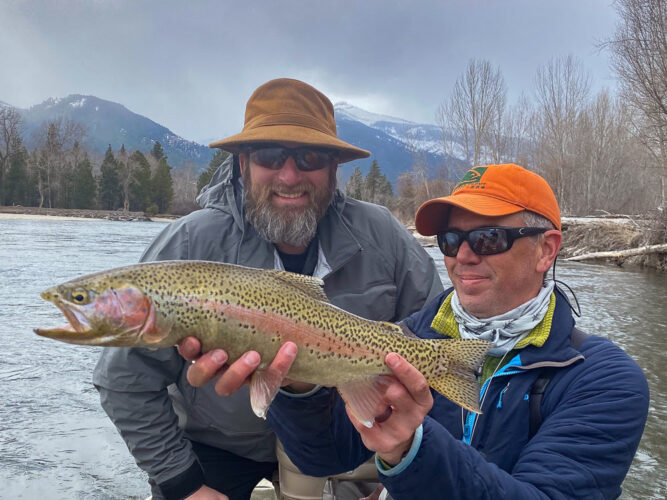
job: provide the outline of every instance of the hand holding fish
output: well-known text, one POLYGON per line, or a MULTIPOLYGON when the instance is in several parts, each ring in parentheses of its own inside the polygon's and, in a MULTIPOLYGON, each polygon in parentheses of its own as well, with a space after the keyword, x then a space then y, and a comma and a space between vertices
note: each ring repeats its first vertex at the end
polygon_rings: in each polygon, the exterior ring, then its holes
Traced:
POLYGON ((389 353, 385 359, 387 365, 395 376, 386 377, 388 383, 385 387, 383 398, 383 403, 387 405, 389 416, 377 417, 372 427, 368 427, 354 418, 349 408, 346 407, 350 420, 360 434, 365 446, 370 450, 377 452, 378 456, 389 465, 396 465, 409 450, 413 442, 415 430, 421 425, 425 417, 432 407, 433 400, 428 383, 422 374, 401 356, 395 353, 389 353))
MULTIPOLYGON (((194 362, 188 369, 187 376, 188 382, 195 387, 200 387, 219 376, 215 386, 216 393, 222 396, 227 396, 233 394, 243 385, 249 382, 252 375, 260 364, 261 360, 260 355, 255 351, 249 351, 231 365, 227 365, 228 355, 224 350, 218 349, 202 354, 200 341, 194 337, 187 337, 178 344, 178 351, 185 360, 194 362)), ((281 386, 290 385, 295 392, 306 392, 314 387, 314 384, 297 383, 285 378, 297 354, 297 346, 292 342, 287 342, 280 349, 267 370, 273 372, 272 378, 282 380, 281 386)))

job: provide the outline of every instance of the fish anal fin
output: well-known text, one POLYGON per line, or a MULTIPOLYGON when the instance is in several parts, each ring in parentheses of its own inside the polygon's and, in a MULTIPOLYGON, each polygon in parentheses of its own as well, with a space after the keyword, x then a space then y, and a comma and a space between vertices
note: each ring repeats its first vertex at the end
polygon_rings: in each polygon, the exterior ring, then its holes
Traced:
POLYGON ((376 415, 382 404, 386 387, 389 383, 386 376, 379 375, 372 378, 350 382, 340 386, 337 388, 341 396, 352 413, 358 421, 368 428, 372 427, 376 415))
POLYGON ((263 272, 271 273, 279 280, 301 291, 301 292, 314 299, 328 303, 329 300, 323 289, 323 282, 321 279, 306 275, 297 274, 281 270, 264 270, 263 272))
POLYGON ((260 418, 265 419, 267 410, 281 386, 282 378, 271 370, 256 370, 252 376, 250 382, 250 401, 253 412, 260 418))

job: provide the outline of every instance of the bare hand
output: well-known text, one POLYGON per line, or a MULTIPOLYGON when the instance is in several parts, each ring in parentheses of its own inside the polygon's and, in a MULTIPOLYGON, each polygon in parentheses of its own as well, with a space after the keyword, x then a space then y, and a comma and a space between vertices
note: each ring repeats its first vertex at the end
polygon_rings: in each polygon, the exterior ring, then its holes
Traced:
POLYGON ((186 498, 186 500, 229 500, 228 496, 225 495, 205 485, 202 486, 202 487, 186 498))
MULTIPOLYGON (((389 353, 384 360, 394 375, 385 389, 384 402, 392 412, 383 414, 384 419, 377 419, 370 429, 361 424, 348 410, 348 416, 355 427, 360 434, 365 445, 369 450, 374 451, 386 462, 391 465, 396 465, 408 451, 412 443, 415 431, 421 424, 433 405, 433 399, 427 381, 421 373, 397 353, 389 353)), ((386 409, 379 409, 379 413, 383 413, 386 409)))
MULTIPOLYGON (((201 387, 219 376, 215 384, 215 392, 222 396, 229 396, 250 380, 251 376, 260 363, 260 355, 255 351, 249 351, 245 353, 231 365, 227 365, 228 355, 224 350, 216 349, 201 355, 201 345, 198 339, 192 337, 188 337, 179 343, 178 348, 179 353, 188 361, 194 361, 187 371, 187 380, 193 387, 201 387)), ((313 384, 295 383, 285 378, 297 354, 296 344, 287 341, 280 349, 267 369, 269 371, 275 371, 275 375, 283 380, 282 385, 290 385, 295 392, 306 392, 312 388, 313 384)))

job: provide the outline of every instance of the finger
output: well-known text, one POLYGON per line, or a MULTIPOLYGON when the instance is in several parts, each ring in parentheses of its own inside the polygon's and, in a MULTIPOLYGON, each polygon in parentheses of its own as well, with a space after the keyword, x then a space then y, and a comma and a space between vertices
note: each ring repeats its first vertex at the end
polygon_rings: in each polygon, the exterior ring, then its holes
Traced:
POLYGON ((432 406, 432 397, 428 383, 425 378, 418 370, 399 355, 395 353, 388 353, 385 359, 387 365, 399 381, 403 384, 417 404, 421 406, 428 407, 432 406))
POLYGON ((188 361, 192 361, 198 358, 201 354, 201 344, 199 340, 195 337, 187 337, 178 344, 177 349, 180 355, 188 361))
POLYGON ((297 354, 297 345, 292 342, 286 342, 279 350, 274 359, 267 369, 273 377, 280 378, 281 380, 285 378, 295 359, 297 354))
POLYGON ((224 373, 219 378, 215 385, 215 389, 218 394, 222 396, 229 396, 238 390, 246 381, 259 365, 261 360, 259 354, 255 351, 248 351, 236 361, 230 365, 224 373))
POLYGON ((218 348, 199 357, 188 369, 186 377, 189 383, 194 387, 201 387, 217 376, 227 361, 228 357, 226 352, 218 348))

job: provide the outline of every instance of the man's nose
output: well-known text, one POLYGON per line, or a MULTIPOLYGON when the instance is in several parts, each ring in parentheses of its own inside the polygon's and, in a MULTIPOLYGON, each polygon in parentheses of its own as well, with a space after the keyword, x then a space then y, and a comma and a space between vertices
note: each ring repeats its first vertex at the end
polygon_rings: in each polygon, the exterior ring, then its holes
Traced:
POLYGON ((292 185, 301 182, 302 178, 302 172, 298 168, 294 159, 292 156, 288 156, 278 173, 278 177, 281 182, 287 185, 292 185))
POLYGON ((473 252, 468 242, 464 240, 459 247, 456 257, 457 260, 462 263, 474 263, 479 262, 480 256, 473 252))

